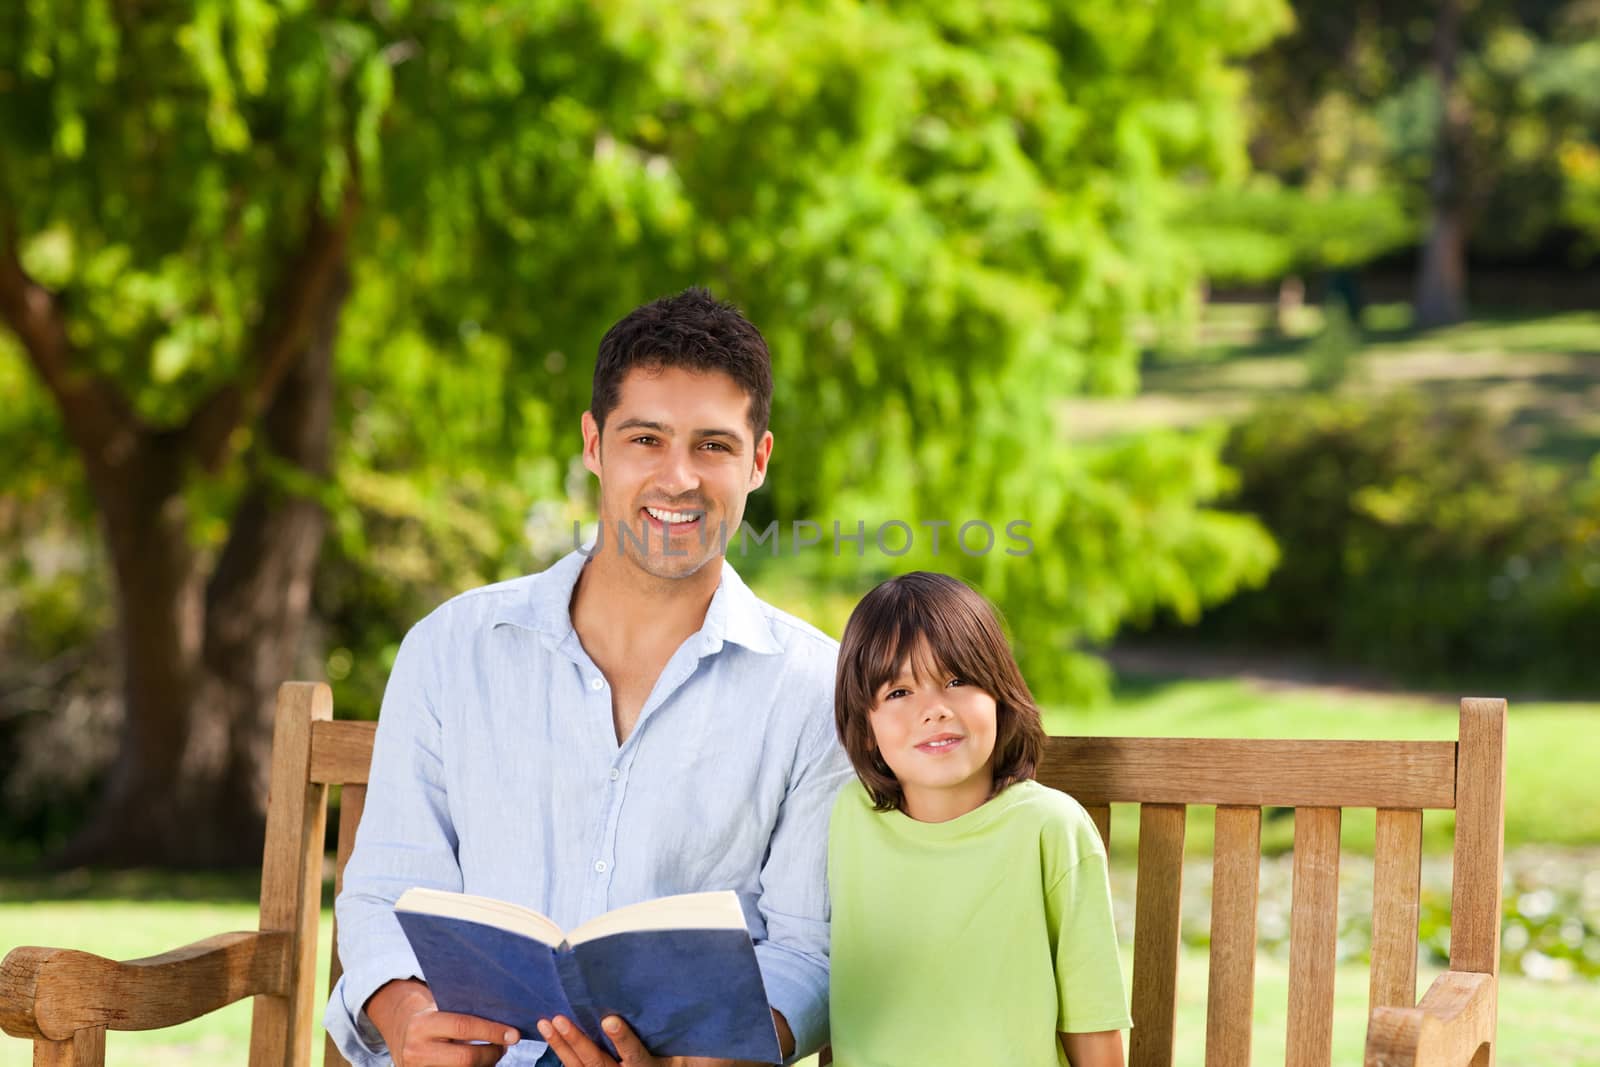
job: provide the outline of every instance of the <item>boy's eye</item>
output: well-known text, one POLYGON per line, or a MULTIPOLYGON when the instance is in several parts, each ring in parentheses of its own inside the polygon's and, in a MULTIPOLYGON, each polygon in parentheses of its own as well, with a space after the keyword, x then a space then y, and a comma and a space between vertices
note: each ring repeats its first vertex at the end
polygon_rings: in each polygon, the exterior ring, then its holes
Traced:
POLYGON ((968 684, 966 680, 958 677, 957 678, 953 678, 947 683, 947 687, 951 687, 964 686, 968 684))
POLYGON ((901 695, 909 694, 909 690, 903 687, 897 687, 885 694, 885 700, 894 699, 901 695))

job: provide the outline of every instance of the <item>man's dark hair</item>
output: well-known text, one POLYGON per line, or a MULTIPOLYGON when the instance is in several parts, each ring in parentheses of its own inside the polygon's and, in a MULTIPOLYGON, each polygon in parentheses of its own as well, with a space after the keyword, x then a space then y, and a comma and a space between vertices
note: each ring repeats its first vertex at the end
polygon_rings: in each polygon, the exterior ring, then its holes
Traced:
POLYGON ((594 374, 590 410, 600 428, 619 401, 621 383, 632 368, 660 369, 674 367, 702 373, 721 372, 732 378, 749 398, 749 422, 758 441, 769 425, 773 386, 770 355, 762 333, 732 304, 720 301, 704 288, 695 287, 637 308, 611 327, 600 343, 594 374))
POLYGON ((1046 744, 1041 714, 1013 656, 996 610, 983 596, 962 581, 948 575, 917 571, 887 580, 868 593, 856 606, 845 628, 837 661, 835 706, 836 726, 841 744, 878 811, 903 808, 904 790, 877 750, 870 721, 879 689, 909 664, 918 677, 957 676, 987 693, 996 701, 996 731, 991 798, 1015 782, 1034 778, 1046 744))

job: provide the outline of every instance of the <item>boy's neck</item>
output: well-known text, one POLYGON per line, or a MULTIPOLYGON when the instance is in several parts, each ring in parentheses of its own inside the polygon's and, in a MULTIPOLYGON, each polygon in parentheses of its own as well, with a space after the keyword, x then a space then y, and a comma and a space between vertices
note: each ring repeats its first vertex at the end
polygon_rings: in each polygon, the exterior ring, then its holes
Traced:
POLYGON ((909 817, 919 822, 934 823, 947 822, 972 812, 989 800, 993 787, 992 776, 973 780, 948 789, 935 789, 913 786, 903 786, 903 812, 909 817))

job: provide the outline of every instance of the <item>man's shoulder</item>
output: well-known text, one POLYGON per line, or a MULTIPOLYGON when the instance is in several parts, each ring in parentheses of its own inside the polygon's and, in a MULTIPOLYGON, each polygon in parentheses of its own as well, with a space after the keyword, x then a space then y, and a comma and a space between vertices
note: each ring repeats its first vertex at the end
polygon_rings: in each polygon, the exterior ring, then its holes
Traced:
POLYGON ((784 646, 786 652, 806 652, 825 658, 831 663, 837 657, 839 642, 808 622, 758 598, 758 602, 775 639, 784 646))
POLYGON ((764 620, 773 640, 781 651, 776 658, 780 664, 778 672, 784 680, 783 685, 794 693, 815 691, 826 695, 830 709, 835 680, 839 643, 813 625, 783 610, 758 600, 764 620))
POLYGON ((527 629, 540 629, 544 621, 542 608, 545 598, 543 588, 550 580, 553 569, 547 570, 473 588, 454 595, 437 606, 415 625, 414 631, 424 635, 461 637, 507 623, 527 629))

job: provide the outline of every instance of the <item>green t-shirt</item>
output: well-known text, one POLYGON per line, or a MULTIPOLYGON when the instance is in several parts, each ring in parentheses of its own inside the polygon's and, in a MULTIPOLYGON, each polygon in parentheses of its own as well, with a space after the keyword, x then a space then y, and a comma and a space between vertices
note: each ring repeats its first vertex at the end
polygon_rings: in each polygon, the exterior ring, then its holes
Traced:
POLYGON ((858 780, 843 788, 832 811, 828 873, 832 906, 830 1016, 834 1063, 840 1067, 925 1067, 1005 1064, 1009 1067, 1065 1067, 1057 1032, 1091 1032, 1131 1027, 1113 921, 1104 847, 1089 816, 1073 798, 1032 781, 1019 782, 965 816, 943 823, 921 823, 898 811, 876 812, 858 780))

